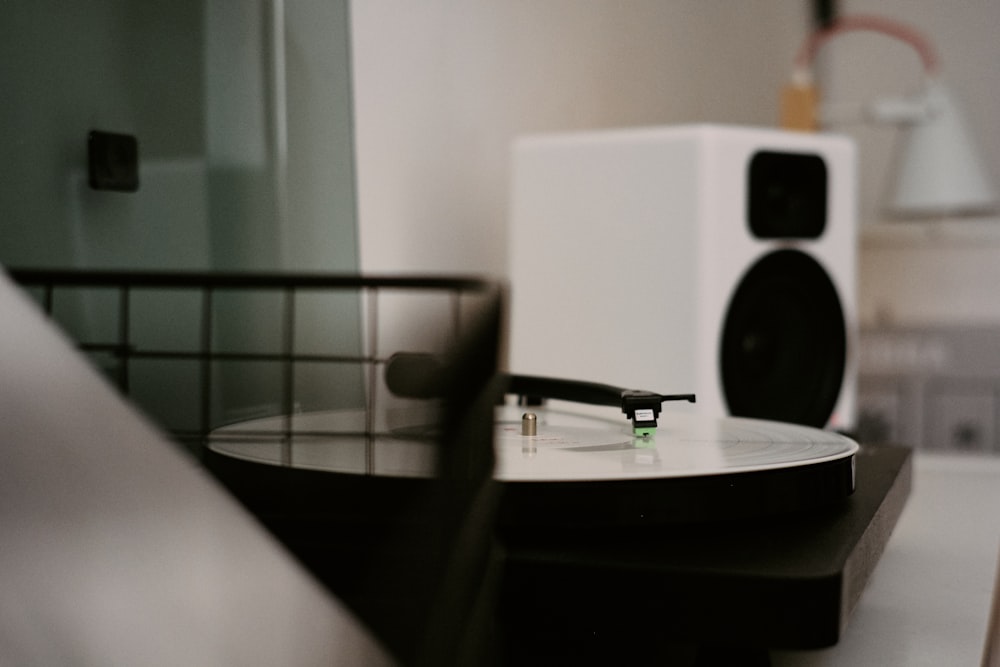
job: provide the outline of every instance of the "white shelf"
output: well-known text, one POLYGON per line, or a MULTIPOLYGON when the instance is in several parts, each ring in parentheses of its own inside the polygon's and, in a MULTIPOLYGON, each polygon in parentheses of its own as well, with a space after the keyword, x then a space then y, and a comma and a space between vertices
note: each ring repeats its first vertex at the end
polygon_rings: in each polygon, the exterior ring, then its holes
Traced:
POLYGON ((1000 245, 1000 215, 987 217, 900 221, 881 221, 862 224, 860 230, 861 247, 920 247, 949 245, 954 246, 965 246, 1000 245))

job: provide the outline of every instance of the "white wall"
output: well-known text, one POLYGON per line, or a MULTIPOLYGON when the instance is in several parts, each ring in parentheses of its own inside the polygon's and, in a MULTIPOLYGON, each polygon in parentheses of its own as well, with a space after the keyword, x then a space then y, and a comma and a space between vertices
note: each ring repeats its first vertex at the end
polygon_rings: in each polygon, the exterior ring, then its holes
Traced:
POLYGON ((208 171, 208 207, 212 245, 212 268, 233 270, 357 271, 357 247, 350 88, 350 57, 347 1, 309 0, 203 0, 205 8, 205 116, 208 171))
MULTIPOLYGON (((477 2, 458 0, 356 0, 351 2, 361 262, 364 271, 483 271, 503 274, 506 261, 506 219, 509 141, 518 133, 544 130, 705 121, 774 125, 778 92, 809 23, 810 2, 699 0, 484 0, 477 2)), ((860 220, 866 229, 859 262, 861 320, 903 323, 1000 322, 1000 301, 992 296, 1000 280, 1000 230, 1000 222, 868 228, 880 218, 878 209, 895 137, 891 129, 849 126, 834 128, 856 137, 860 147, 860 220)), ((910 23, 934 39, 949 83, 963 101, 995 180, 1000 174, 1000 83, 1000 41, 994 35, 1000 20, 1000 2, 976 0, 841 0, 841 13, 877 13, 910 23)), ((905 44, 861 32, 831 41, 822 55, 827 96, 844 101, 865 101, 878 94, 910 91, 919 83, 920 62, 905 44)))
POLYGON ((347 0, 145 0, 90 0, 84 4, 54 0, 7 0, 0 11, 0 216, 0 263, 9 266, 136 269, 357 270, 347 9, 347 0), (87 184, 87 133, 93 129, 134 134, 139 141, 139 191, 127 193, 90 190, 87 184))
POLYGON ((96 0, 84 4, 45 0, 13 0, 3 3, 0 24, 0 216, 0 263, 19 266, 160 267, 169 262, 174 268, 204 268, 207 257, 203 212, 203 91, 201 71, 201 0, 135 3, 124 0, 96 0), (137 134, 141 157, 139 193, 97 192, 87 186, 87 133, 93 129, 137 134), (177 207, 163 207, 169 201, 181 202, 177 207))
POLYGON ((509 145, 516 134, 533 131, 709 121, 773 125, 777 117, 777 96, 809 18, 810 2, 700 0, 489 0, 357 0, 351 3, 361 270, 368 272, 401 271, 471 271, 501 274, 505 271, 509 145))
MULTIPOLYGON (((1000 116, 1000 80, 995 67, 1000 60, 1000 42, 997 38, 997 29, 1000 24, 1000 2, 975 0, 841 0, 841 11, 845 14, 878 14, 906 24, 918 30, 933 44, 941 62, 941 75, 964 105, 967 119, 981 145, 983 156, 1000 191, 1000 128, 995 120, 1000 116)), ((857 31, 845 34, 828 42, 822 50, 824 94, 831 103, 863 103, 879 97, 916 92, 920 88, 922 68, 916 52, 903 42, 872 32, 857 31)), ((897 132, 891 126, 856 123, 832 127, 856 137, 861 146, 861 199, 862 219, 868 224, 882 219, 881 203, 886 189, 897 132)))
MULTIPOLYGON (((854 136, 859 143, 862 244, 859 260, 859 306, 861 321, 867 325, 1000 325, 1000 302, 995 295, 1000 282, 1000 217, 974 221, 887 221, 880 211, 890 171, 897 131, 883 126, 850 125, 834 128, 854 136)), ((996 39, 1000 18, 1000 2, 976 0, 842 0, 842 13, 875 13, 907 23, 925 34, 933 43, 940 58, 943 78, 962 103, 996 190, 1000 191, 1000 88, 1000 39, 996 39)), ((881 95, 914 92, 920 84, 921 66, 915 52, 903 43, 871 33, 850 33, 828 43, 823 52, 826 97, 839 102, 864 102, 881 95)))
MULTIPOLYGON (((357 266, 347 0, 89 0, 85 3, 59 0, 7 0, 0 7, 0 261, 6 267, 157 270, 324 271, 356 272, 357 266), (139 189, 135 192, 94 191, 87 184, 87 134, 91 128, 133 134, 139 139, 139 189)), ((132 395, 157 416, 195 406, 190 389, 197 380, 185 364, 148 365, 141 376, 133 365, 132 395)), ((117 318, 109 315, 104 290, 60 298, 60 324, 88 342, 114 334, 117 318)), ((273 315, 255 303, 225 311, 216 328, 217 338, 233 348, 267 338, 273 315)), ((299 335, 335 334, 356 345, 360 323, 357 304, 348 304, 330 324, 316 306, 298 324, 299 335)), ((158 309, 146 321, 133 310, 133 332, 152 330, 182 340, 197 322, 179 302, 163 301, 168 318, 158 309)), ((221 371, 226 408, 262 404, 243 369, 221 371)), ((331 395, 318 381, 302 385, 310 397, 331 395)))

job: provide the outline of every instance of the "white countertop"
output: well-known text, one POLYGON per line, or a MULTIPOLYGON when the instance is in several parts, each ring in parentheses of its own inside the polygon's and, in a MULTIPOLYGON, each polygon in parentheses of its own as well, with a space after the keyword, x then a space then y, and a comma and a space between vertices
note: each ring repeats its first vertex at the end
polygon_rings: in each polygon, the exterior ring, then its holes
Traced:
POLYGON ((979 665, 983 654, 1000 550, 1000 456, 943 455, 918 453, 914 457, 914 484, 908 503, 839 644, 823 651, 773 652, 772 667, 827 665, 933 666, 950 665, 979 665))

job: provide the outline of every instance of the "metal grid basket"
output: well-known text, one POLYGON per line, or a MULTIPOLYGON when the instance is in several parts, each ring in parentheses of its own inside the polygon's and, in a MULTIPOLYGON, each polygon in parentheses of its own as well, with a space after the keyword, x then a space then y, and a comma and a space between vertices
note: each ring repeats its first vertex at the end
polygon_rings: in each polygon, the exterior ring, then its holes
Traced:
POLYGON ((474 279, 442 278, 136 273, 20 270, 10 273, 79 345, 131 401, 199 457, 207 469, 331 591, 358 614, 403 664, 481 664, 492 652, 491 624, 499 561, 494 549, 494 517, 499 498, 493 470, 493 411, 504 384, 497 371, 504 291, 497 284, 474 279), (391 368, 400 355, 418 363, 401 374, 391 368), (385 461, 419 459, 402 472, 386 468, 385 461))
MULTIPOLYGON (((480 279, 444 277, 370 277, 304 274, 240 274, 151 272, 12 270, 11 274, 36 300, 132 403, 198 456, 208 445, 239 447, 230 453, 275 463, 310 465, 308 459, 294 460, 293 436, 367 442, 390 431, 398 437, 397 415, 428 412, 417 421, 436 418, 439 401, 395 395, 386 385, 385 370, 392 356, 401 352, 445 358, 485 315, 502 307, 499 285, 480 279), (317 420, 315 414, 350 414, 350 418, 317 420)), ((375 464, 370 454, 362 465, 370 472, 375 464)))

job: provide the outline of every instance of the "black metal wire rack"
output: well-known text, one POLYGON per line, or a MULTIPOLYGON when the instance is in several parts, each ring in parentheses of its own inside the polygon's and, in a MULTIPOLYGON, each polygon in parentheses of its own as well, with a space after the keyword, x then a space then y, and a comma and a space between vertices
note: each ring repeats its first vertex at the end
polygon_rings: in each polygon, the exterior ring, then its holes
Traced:
POLYGON ((482 279, 317 275, 15 270, 8 272, 131 401, 183 445, 332 592, 359 615, 403 664, 479 664, 492 653, 490 628, 499 561, 494 550, 493 519, 500 492, 493 478, 493 412, 502 384, 498 370, 504 298, 503 286, 482 279), (396 458, 405 462, 407 475, 388 467, 396 458), (416 360, 416 367, 395 363, 400 358, 416 360))
POLYGON ((415 400, 395 396, 385 386, 384 373, 387 362, 396 352, 447 354, 484 311, 501 308, 502 288, 492 281, 462 277, 362 276, 279 273, 123 272, 117 271, 14 269, 8 272, 135 405, 192 452, 200 455, 212 433, 228 425, 227 438, 237 432, 244 442, 279 443, 281 463, 290 464, 294 415, 317 411, 355 410, 361 417, 330 432, 311 431, 310 435, 374 438, 385 425, 383 415, 415 400), (252 425, 241 431, 234 431, 234 424, 252 425))

